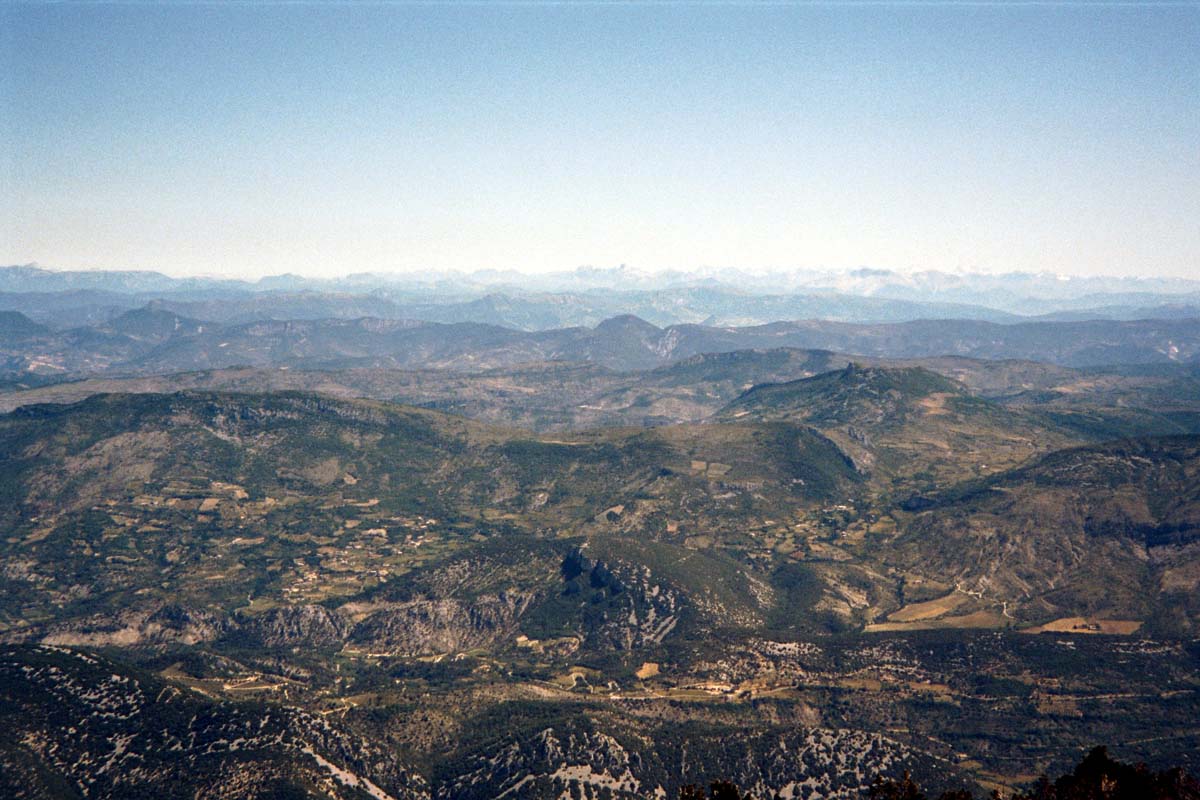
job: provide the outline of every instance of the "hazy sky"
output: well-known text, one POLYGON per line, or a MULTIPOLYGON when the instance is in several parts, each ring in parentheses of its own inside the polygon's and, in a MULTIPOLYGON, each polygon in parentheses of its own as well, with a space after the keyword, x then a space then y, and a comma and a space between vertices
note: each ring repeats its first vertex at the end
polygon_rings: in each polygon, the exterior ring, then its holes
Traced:
POLYGON ((0 262, 238 274, 503 267, 533 271, 625 263, 641 268, 853 266, 1178 275, 1200 274, 1200 5, 959 4, 754 5, 740 4, 125 4, 113 5, 4 5, 0 18, 0 262))

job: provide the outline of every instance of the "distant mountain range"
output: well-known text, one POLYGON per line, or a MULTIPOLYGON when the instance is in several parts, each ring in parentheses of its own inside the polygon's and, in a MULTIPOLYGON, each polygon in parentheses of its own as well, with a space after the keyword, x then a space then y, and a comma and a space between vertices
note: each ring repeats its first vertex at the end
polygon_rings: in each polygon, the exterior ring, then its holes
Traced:
POLYGON ((181 315, 214 322, 233 323, 265 320, 374 317, 450 323, 477 322, 530 331, 597 324, 616 315, 633 314, 656 324, 758 325, 780 320, 823 319, 851 322, 892 322, 948 318, 1008 322, 1029 320, 1179 318, 1200 316, 1200 282, 1177 279, 1062 278, 1050 275, 962 275, 933 272, 910 274, 865 269, 846 273, 789 272, 760 275, 727 270, 704 273, 643 274, 628 269, 584 270, 546 275, 484 272, 408 275, 360 274, 331 280, 285 275, 250 281, 215 278, 173 278, 153 271, 55 271, 32 266, 0 267, 0 310, 15 310, 48 325, 104 323, 126 311, 151 304, 181 315))
POLYGON ((595 364, 613 370, 651 369, 707 353, 786 348, 814 349, 881 358, 919 358, 950 355, 976 358, 1037 360, 1070 368, 1122 364, 1193 364, 1200 360, 1200 318, 1129 321, 1100 320, 1001 324, 968 320, 930 320, 883 324, 859 324, 824 321, 779 322, 747 327, 724 327, 684 324, 661 328, 631 314, 610 318, 593 327, 572 327, 530 332, 481 323, 440 323, 376 318, 263 321, 224 325, 185 317, 159 307, 145 307, 90 326, 53 330, 13 311, 0 315, 0 373, 7 382, 85 377, 91 375, 143 375, 244 366, 334 369, 361 367, 474 371, 550 361, 595 364))

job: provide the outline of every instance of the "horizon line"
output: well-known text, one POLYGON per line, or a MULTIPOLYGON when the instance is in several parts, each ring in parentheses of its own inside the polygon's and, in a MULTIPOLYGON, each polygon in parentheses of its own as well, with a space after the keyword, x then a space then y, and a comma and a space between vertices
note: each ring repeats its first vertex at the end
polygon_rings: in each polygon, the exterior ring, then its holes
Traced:
POLYGON ((1060 280, 1106 280, 1140 282, 1161 281, 1200 285, 1200 279, 1189 276, 1103 273, 1080 274, 1047 270, 1035 271, 1015 269, 953 268, 924 267, 920 268, 888 267, 863 264, 851 267, 761 267, 722 265, 646 268, 623 263, 611 266, 586 264, 541 271, 528 270, 517 267, 465 267, 434 269, 415 267, 409 269, 363 270, 331 276, 288 271, 265 273, 250 278, 232 273, 179 271, 168 268, 93 266, 75 267, 43 264, 36 261, 0 263, 0 269, 34 269, 54 274, 87 273, 129 273, 160 276, 174 280, 210 280, 254 284, 275 278, 291 277, 313 282, 330 283, 364 277, 419 279, 423 274, 426 281, 444 276, 470 277, 493 273, 533 279, 565 276, 587 272, 614 273, 625 271, 631 274, 649 278, 669 275, 696 279, 719 278, 721 273, 737 273, 763 278, 785 275, 839 276, 874 272, 882 275, 913 276, 934 274, 967 277, 998 277, 1015 276, 1053 278, 1060 280))

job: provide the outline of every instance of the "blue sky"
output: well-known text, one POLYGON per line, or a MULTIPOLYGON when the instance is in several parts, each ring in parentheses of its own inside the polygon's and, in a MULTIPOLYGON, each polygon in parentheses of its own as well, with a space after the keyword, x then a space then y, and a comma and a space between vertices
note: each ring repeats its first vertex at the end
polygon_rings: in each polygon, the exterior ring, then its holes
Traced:
POLYGON ((0 179, 0 261, 76 268, 115 267, 243 275, 499 267, 534 271, 624 263, 647 269, 709 266, 1015 270, 1183 276, 1200 273, 1200 5, 1091 5, 387 4, 7 5, 0 8, 0 179))

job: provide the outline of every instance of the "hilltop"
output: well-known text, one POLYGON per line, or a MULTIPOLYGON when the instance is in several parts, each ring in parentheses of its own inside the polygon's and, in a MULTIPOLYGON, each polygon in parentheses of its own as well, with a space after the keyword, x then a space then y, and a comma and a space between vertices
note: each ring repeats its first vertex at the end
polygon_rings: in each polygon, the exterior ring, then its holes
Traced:
POLYGON ((871 474, 882 489, 900 492, 994 471, 1023 462, 1033 454, 1069 444, 1073 440, 1029 413, 1010 409, 971 394, 964 385, 922 367, 887 368, 850 364, 845 368, 786 383, 755 386, 718 413, 717 420, 787 421, 809 425, 825 433, 853 458, 860 471, 871 474))

